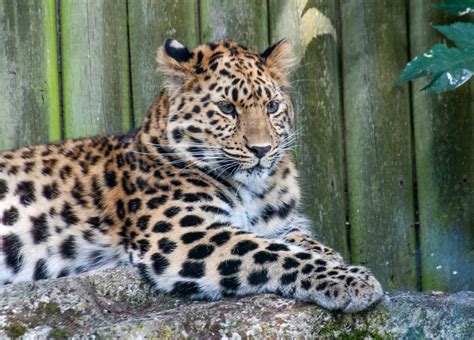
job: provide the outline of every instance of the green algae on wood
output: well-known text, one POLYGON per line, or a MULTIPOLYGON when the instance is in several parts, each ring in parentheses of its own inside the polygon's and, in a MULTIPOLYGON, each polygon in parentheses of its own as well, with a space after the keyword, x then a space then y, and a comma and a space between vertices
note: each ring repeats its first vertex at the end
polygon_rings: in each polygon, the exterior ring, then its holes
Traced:
POLYGON ((80 1, 64 0, 60 2, 62 67, 65 137, 76 137, 124 131, 128 130, 130 126, 130 112, 127 25, 127 9, 125 0, 106 0, 102 1, 90 0, 80 1))
POLYGON ((201 42, 215 41, 224 38, 230 38, 241 44, 257 50, 262 51, 268 47, 268 10, 266 1, 242 0, 236 1, 214 0, 200 0, 201 34, 201 42))
POLYGON ((343 81, 345 128, 345 141, 348 181, 350 233, 353 261, 370 267, 386 290, 396 290, 417 289, 415 250, 415 218, 410 108, 408 86, 399 87, 394 84, 407 59, 407 49, 406 0, 385 0, 381 1, 341 1, 343 81))
POLYGON ((338 54, 336 30, 336 3, 331 0, 318 0, 305 5, 303 1, 270 0, 269 4, 271 36, 272 42, 287 37, 292 43, 300 61, 292 76, 293 87, 291 92, 297 117, 296 132, 298 136, 296 158, 299 171, 304 209, 312 221, 317 238, 341 253, 345 259, 349 260, 345 219, 346 204, 344 189, 343 134, 338 62, 338 54))
POLYGON ((28 2, 18 1, 0 0, 0 146, 0 150, 10 149, 20 146, 32 144, 38 144, 60 139, 60 118, 58 81, 55 1, 53 0, 28 2))
MULTIPOLYGON (((422 289, 427 290, 458 291, 463 290, 474 290, 474 137, 473 133, 474 119, 474 82, 449 93, 437 94, 420 92, 425 82, 418 80, 413 83, 412 94, 417 183, 420 229, 420 244, 422 279, 422 289)), ((412 57, 420 54, 434 44, 442 41, 443 36, 429 26, 433 24, 437 25, 451 23, 460 19, 431 7, 431 1, 424 0, 410 3, 410 44, 412 57)))
POLYGON ((175 38, 192 50, 196 43, 196 35, 195 0, 163 0, 151 2, 147 0, 128 1, 128 18, 130 41, 130 56, 132 84, 134 121, 135 126, 140 126, 144 116, 161 89, 161 77, 156 71, 156 51, 163 43, 166 38, 175 38))

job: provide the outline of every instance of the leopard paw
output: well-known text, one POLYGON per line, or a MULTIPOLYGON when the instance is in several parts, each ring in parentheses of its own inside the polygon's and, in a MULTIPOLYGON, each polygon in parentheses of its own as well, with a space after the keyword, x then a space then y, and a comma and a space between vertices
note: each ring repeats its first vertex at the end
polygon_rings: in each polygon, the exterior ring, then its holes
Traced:
POLYGON ((380 301, 384 293, 381 285, 371 273, 366 269, 362 267, 352 266, 336 266, 334 267, 325 267, 326 271, 319 270, 318 272, 314 272, 302 282, 302 286, 310 294, 309 299, 315 303, 329 310, 340 310, 346 313, 358 312, 363 310, 380 301))

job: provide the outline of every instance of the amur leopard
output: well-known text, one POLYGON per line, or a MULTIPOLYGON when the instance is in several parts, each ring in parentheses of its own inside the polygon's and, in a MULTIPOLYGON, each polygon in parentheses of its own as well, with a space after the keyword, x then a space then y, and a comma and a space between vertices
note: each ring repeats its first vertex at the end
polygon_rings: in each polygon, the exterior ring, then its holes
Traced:
POLYGON ((383 295, 382 286, 366 268, 344 264, 339 254, 313 239, 311 235, 311 224, 300 211, 297 175, 289 150, 293 139, 292 128, 295 118, 289 95, 288 72, 295 62, 290 43, 284 38, 260 54, 229 40, 200 45, 191 51, 174 39, 167 39, 156 55, 164 79, 163 90, 149 110, 141 128, 126 135, 86 138, 28 147, 0 153, 0 284, 11 284, 23 281, 62 277, 96 269, 128 265, 136 266, 144 280, 157 290, 198 299, 213 299, 262 293, 272 293, 316 304, 328 309, 349 312, 360 311, 377 302, 383 295))

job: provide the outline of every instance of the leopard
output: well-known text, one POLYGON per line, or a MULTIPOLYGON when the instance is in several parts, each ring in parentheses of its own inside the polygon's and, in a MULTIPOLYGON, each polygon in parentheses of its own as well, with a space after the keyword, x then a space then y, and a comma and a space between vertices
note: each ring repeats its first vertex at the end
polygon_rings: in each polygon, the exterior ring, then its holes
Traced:
POLYGON ((158 49, 156 59, 162 79, 161 91, 148 110, 140 127, 127 133, 72 139, 41 145, 23 147, 0 153, 0 285, 77 275, 92 270, 134 265, 145 283, 158 292, 195 300, 212 300, 266 293, 317 305, 325 309, 350 313, 362 311, 379 302, 384 294, 381 284, 366 267, 345 263, 340 254, 315 239, 312 224, 302 211, 298 178, 291 147, 294 140, 295 111, 291 99, 291 71, 298 62, 289 39, 282 39, 260 53, 229 39, 201 44, 190 50, 176 39, 168 38, 158 49))

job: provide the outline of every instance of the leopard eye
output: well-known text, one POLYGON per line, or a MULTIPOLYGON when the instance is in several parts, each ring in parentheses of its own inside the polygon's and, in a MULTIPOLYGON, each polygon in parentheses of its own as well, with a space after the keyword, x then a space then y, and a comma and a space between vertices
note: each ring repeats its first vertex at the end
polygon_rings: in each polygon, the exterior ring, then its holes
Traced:
POLYGON ((217 103, 217 105, 221 111, 225 114, 234 116, 236 112, 235 107, 232 103, 225 101, 221 101, 217 103))
POLYGON ((267 105, 267 109, 268 113, 272 114, 278 111, 279 107, 279 103, 276 101, 270 101, 267 105))

